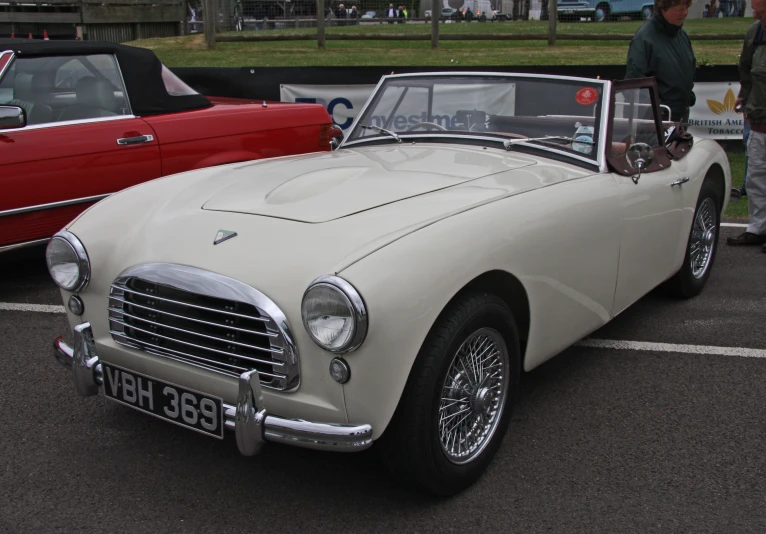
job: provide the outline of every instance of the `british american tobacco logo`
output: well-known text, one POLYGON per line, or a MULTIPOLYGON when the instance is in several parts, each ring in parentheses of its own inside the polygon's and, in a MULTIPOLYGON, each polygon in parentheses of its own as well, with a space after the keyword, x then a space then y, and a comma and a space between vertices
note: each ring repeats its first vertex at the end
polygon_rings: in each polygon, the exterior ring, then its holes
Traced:
POLYGON ((708 106, 713 113, 717 115, 734 112, 735 111, 736 99, 732 89, 729 89, 724 97, 723 102, 719 102, 715 100, 708 99, 707 102, 708 106))

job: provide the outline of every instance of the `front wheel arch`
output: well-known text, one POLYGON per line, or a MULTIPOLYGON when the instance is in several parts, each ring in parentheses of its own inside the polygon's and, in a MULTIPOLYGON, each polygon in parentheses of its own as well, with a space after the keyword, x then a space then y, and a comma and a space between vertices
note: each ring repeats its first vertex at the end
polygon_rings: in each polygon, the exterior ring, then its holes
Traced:
MULTIPOLYGON (((528 295, 524 287, 518 278, 506 271, 499 270, 487 271, 470 281, 463 289, 493 294, 502 299, 510 309, 515 319, 520 342, 521 354, 520 361, 523 369, 526 348, 530 327, 530 307, 528 295)), ((458 297, 459 293, 445 306, 445 310, 454 299, 458 297)))
MULTIPOLYGON (((520 345, 514 317, 502 299, 493 294, 465 290, 459 292, 439 315, 416 358, 393 418, 376 445, 377 451, 395 479, 404 484, 440 496, 453 495, 474 483, 486 469, 503 441, 517 396, 520 371, 520 345), (495 407, 495 421, 486 421, 493 429, 479 441, 480 449, 466 463, 456 462, 445 449, 443 429, 442 410, 461 402, 457 412, 447 417, 483 418, 486 379, 502 380, 504 376, 506 392, 501 396, 500 411, 495 407), (500 353, 505 354, 505 367, 497 367, 499 375, 481 365, 463 365, 461 375, 479 377, 463 388, 451 375, 455 358, 462 357, 464 345, 485 330, 494 333, 500 353), (441 406, 449 389, 466 394, 461 398, 441 406)), ((468 440, 477 436, 473 432, 473 422, 469 420, 470 432, 460 435, 468 440)), ((470 351, 472 359, 481 352, 470 351)), ((498 386, 490 386, 488 392, 498 386)))

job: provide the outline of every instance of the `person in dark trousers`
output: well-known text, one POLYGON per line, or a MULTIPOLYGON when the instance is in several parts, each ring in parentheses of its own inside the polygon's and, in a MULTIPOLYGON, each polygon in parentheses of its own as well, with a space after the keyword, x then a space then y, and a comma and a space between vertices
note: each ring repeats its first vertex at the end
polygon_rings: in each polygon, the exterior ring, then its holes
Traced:
POLYGON ((747 146, 747 190, 749 223, 745 232, 735 237, 727 237, 727 244, 732 246, 751 245, 761 245, 761 250, 766 253, 766 39, 764 25, 766 21, 766 0, 752 0, 753 15, 757 20, 749 29, 746 35, 739 61, 740 89, 736 104, 743 110, 745 120, 749 123, 750 131, 747 146))
POLYGON ((714 13, 714 18, 718 18, 719 13, 725 18, 729 16, 731 8, 729 0, 719 0, 719 6, 718 10, 714 13))
POLYGON ((394 20, 392 20, 398 18, 399 13, 397 8, 393 7, 395 6, 391 2, 386 10, 386 18, 391 19, 390 21, 389 19, 389 24, 393 24, 394 20))
POLYGON ((688 36, 682 27, 692 0, 656 0, 653 13, 649 20, 639 28, 631 41, 628 53, 626 79, 654 76, 657 81, 660 103, 669 107, 671 112, 670 120, 687 124, 690 108, 697 101, 693 90, 696 65, 696 59, 688 36))

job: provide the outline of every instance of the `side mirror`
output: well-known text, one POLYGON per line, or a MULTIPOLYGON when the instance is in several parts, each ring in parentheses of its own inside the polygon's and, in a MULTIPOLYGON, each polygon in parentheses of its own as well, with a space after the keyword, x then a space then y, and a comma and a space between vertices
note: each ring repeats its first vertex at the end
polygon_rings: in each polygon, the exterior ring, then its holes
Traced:
POLYGON ((24 128, 27 124, 26 114, 22 107, 15 106, 0 106, 0 130, 24 128))
POLYGON ((632 176, 635 185, 638 183, 642 170, 643 170, 650 166, 653 160, 653 149, 648 144, 642 143, 636 143, 629 147, 626 153, 626 158, 631 167, 635 168, 639 174, 632 176))
POLYGON ((340 145, 344 138, 344 134, 342 129, 336 125, 332 125, 330 128, 330 142, 331 150, 336 150, 340 145))

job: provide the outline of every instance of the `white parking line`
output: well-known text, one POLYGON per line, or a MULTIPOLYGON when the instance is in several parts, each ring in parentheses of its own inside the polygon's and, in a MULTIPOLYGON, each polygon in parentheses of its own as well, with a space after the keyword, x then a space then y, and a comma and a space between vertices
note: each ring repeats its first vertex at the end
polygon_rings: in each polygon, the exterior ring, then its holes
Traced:
MULTIPOLYGON (((662 343, 587 338, 577 342, 574 346, 593 348, 621 350, 636 350, 652 352, 661 352, 714 355, 759 358, 766 358, 766 349, 757 349, 743 348, 662 343)), ((0 310, 53 313, 65 313, 65 306, 15 303, 0 303, 0 310)))
POLYGON ((65 313, 65 306, 55 305, 28 304, 20 303, 0 303, 0 310, 13 311, 29 311, 34 312, 57 313, 65 313))
POLYGON ((730 227, 743 228, 747 228, 748 224, 736 223, 728 223, 722 222, 721 225, 723 227, 730 227))
POLYGON ((575 346, 594 348, 625 350, 636 350, 654 352, 663 352, 716 355, 758 358, 766 358, 766 350, 734 347, 728 347, 693 345, 630 341, 595 339, 589 338, 577 342, 575 346))

